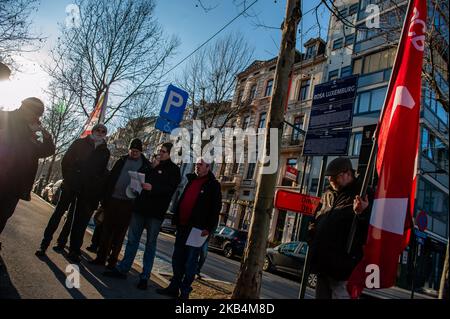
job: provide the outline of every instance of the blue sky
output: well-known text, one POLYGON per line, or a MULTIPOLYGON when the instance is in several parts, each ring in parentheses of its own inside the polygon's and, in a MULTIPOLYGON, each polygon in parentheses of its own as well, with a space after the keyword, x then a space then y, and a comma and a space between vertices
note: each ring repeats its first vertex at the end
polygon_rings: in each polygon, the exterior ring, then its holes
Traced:
MULTIPOLYGON (((168 35, 177 35, 180 40, 180 45, 172 62, 172 66, 185 57, 243 10, 242 6, 235 5, 244 0, 202 0, 203 5, 211 9, 205 11, 199 4, 198 0, 156 0, 156 17, 168 35)), ((66 16, 66 7, 74 1, 71 0, 41 0, 38 10, 33 16, 33 29, 47 38, 45 45, 37 52, 29 53, 17 58, 23 65, 22 72, 15 74, 9 83, 0 84, 0 91, 11 92, 0 101, 0 106, 10 109, 18 106, 23 98, 34 95, 45 99, 45 95, 42 91, 48 84, 48 78, 39 66, 49 59, 49 52, 59 34, 59 24, 64 23, 66 16)), ((248 11, 252 16, 241 16, 222 32, 218 37, 237 31, 243 33, 247 41, 255 50, 254 58, 261 60, 269 59, 277 55, 281 36, 281 31, 277 29, 258 27, 257 23, 276 28, 281 25, 285 12, 286 1, 274 0, 258 0, 248 11)), ((329 14, 322 7, 319 11, 319 18, 322 28, 322 36, 325 40, 329 14)), ((308 30, 312 26, 317 24, 313 10, 303 17, 303 30, 308 30)), ((318 36, 318 28, 314 28, 297 41, 297 47, 300 48, 300 40, 306 42, 309 38, 318 36)), ((319 0, 303 1, 303 12, 307 12, 321 1, 319 0)), ((169 75, 173 81, 185 66, 182 64, 169 75)), ((253 4, 254 0, 246 0, 247 5, 253 4)))

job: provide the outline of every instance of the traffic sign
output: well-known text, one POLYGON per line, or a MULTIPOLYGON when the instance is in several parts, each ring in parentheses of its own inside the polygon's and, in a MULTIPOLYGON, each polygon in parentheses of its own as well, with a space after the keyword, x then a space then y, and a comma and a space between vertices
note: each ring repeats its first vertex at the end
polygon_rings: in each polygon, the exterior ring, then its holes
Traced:
POLYGON ((179 125, 179 123, 175 122, 174 122, 163 117, 158 117, 158 118, 155 124, 155 128, 163 132, 170 133, 171 133, 173 129, 177 128, 179 125))
POLYGON ((427 214, 423 211, 421 211, 417 214, 416 219, 416 223, 418 227, 418 229, 422 232, 423 232, 427 229, 428 219, 427 214))
POLYGON ((278 189, 275 195, 274 206, 278 209, 287 210, 298 213, 312 216, 320 202, 320 198, 303 194, 296 192, 285 190, 278 189))
POLYGON ((165 132, 170 133, 172 129, 177 128, 179 124, 183 117, 183 114, 187 104, 189 95, 186 91, 172 85, 169 85, 167 89, 166 93, 155 128, 165 132))
POLYGON ((414 231, 415 234, 417 238, 421 238, 426 239, 427 237, 427 233, 426 233, 415 228, 414 231))

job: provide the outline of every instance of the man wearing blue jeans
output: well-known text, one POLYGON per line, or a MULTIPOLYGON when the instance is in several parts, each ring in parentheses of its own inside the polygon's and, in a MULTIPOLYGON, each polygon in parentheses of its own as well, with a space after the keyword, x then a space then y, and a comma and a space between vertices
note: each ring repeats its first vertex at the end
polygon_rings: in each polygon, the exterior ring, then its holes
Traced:
POLYGON ((147 233, 147 240, 145 246, 143 265, 143 271, 140 275, 140 279, 137 287, 143 290, 147 289, 148 283, 151 273, 156 252, 157 239, 163 219, 170 203, 172 197, 181 179, 180 174, 179 167, 170 160, 170 152, 172 148, 172 143, 164 143, 159 151, 159 161, 154 163, 152 168, 145 172, 145 183, 142 184, 143 189, 141 193, 135 200, 131 222, 128 231, 128 239, 123 260, 113 269, 104 273, 105 276, 124 278, 131 268, 137 252, 142 234, 145 228, 147 233))
POLYGON ((196 174, 187 174, 188 182, 180 199, 177 205, 173 219, 173 223, 177 225, 176 238, 172 260, 173 276, 170 284, 167 288, 155 290, 157 293, 183 299, 188 299, 192 290, 191 286, 197 272, 199 263, 199 257, 202 247, 193 247, 185 244, 193 227, 201 230, 201 236, 206 237, 215 230, 217 226, 222 203, 221 188, 220 184, 210 170, 210 164, 202 160, 196 164, 196 174))

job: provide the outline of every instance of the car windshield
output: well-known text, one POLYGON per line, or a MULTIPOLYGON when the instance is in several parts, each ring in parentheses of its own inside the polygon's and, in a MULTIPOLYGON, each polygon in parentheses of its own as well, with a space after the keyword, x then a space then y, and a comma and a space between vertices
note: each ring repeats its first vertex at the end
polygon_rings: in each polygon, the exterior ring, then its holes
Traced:
POLYGON ((227 227, 224 227, 221 233, 222 235, 226 236, 230 236, 234 234, 235 230, 232 229, 227 227))

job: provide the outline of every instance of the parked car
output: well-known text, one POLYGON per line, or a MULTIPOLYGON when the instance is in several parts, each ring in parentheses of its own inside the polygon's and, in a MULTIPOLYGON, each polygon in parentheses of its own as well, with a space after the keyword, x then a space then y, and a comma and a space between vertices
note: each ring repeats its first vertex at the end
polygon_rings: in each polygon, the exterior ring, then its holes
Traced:
POLYGON ((175 234, 176 230, 176 226, 172 225, 172 221, 173 215, 172 213, 167 213, 166 212, 165 217, 161 225, 161 231, 168 233, 172 233, 175 234))
POLYGON ((52 188, 54 183, 52 182, 48 184, 44 187, 44 188, 41 193, 41 196, 44 200, 49 201, 48 198, 48 193, 51 188, 52 188))
POLYGON ((60 195, 61 195, 61 188, 63 181, 62 179, 54 183, 50 189, 48 191, 47 195, 47 199, 51 204, 55 205, 58 203, 60 195))
POLYGON ((210 237, 209 242, 209 247, 213 250, 218 250, 222 251, 225 257, 230 258, 234 256, 242 256, 244 251, 248 236, 248 232, 239 230, 224 226, 218 226, 215 231, 210 237))
MULTIPOLYGON (((304 263, 308 246, 306 242, 295 241, 282 244, 274 248, 269 248, 266 250, 266 254, 263 266, 263 270, 269 272, 278 271, 291 274, 299 277, 302 275, 304 263)), ((310 274, 307 281, 308 286, 315 288, 317 281, 316 275, 310 274)))

